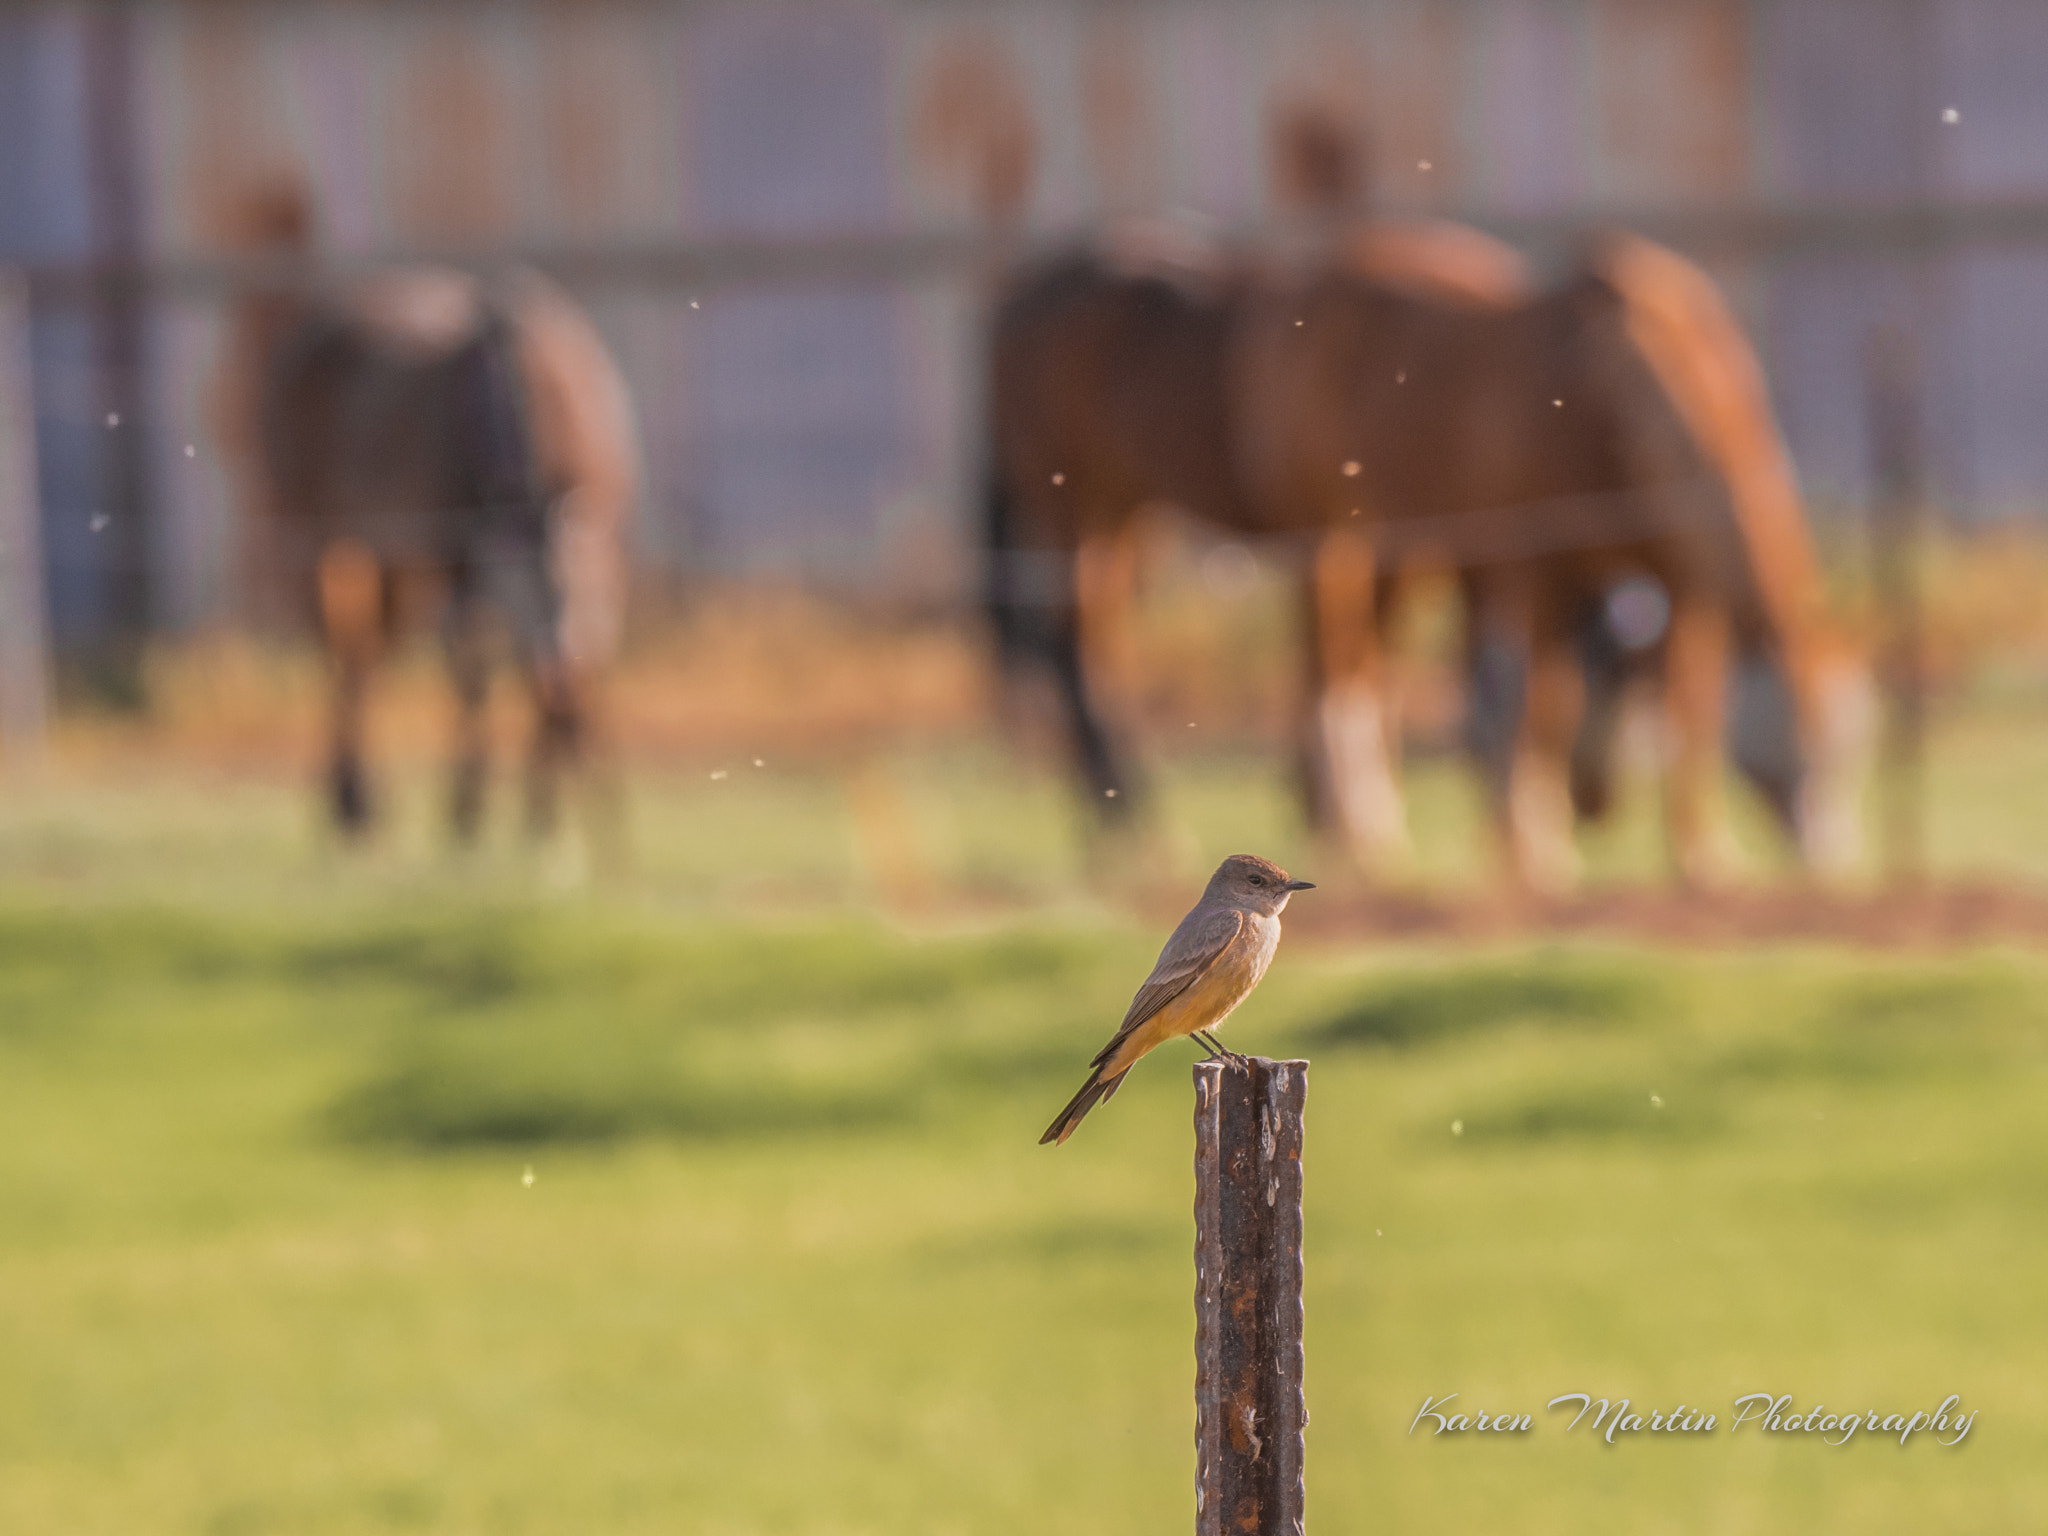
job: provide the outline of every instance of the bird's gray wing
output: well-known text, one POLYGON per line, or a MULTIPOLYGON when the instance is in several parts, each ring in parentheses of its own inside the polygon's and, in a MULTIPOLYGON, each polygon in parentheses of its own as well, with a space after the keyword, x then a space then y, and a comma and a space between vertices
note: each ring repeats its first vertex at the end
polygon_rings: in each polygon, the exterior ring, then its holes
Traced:
POLYGON ((1116 1034, 1090 1064, 1102 1065, 1129 1034, 1184 992, 1210 968, 1242 931, 1246 917, 1240 909, 1199 905, 1188 913, 1164 946, 1150 976, 1138 990, 1116 1034))

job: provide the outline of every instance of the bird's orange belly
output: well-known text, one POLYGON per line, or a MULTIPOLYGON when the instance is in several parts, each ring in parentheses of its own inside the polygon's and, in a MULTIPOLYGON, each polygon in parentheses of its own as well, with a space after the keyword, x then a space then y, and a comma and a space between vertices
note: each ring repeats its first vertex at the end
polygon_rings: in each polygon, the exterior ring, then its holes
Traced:
POLYGON ((1161 1043, 1190 1035, 1199 1029, 1214 1029, 1244 998, 1260 978, 1270 953, 1257 944, 1239 941, 1217 960, 1194 984, 1164 1007, 1123 1042, 1106 1068, 1105 1076, 1116 1076, 1161 1043))

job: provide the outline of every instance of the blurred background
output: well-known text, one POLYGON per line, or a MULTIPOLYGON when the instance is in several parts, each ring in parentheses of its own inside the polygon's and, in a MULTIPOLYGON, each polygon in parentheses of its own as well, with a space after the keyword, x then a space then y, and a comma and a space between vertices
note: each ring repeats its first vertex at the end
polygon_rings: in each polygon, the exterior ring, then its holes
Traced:
POLYGON ((2038 1312, 2048 865, 2048 14, 2020 0, 1368 0, 1353 4, 230 3, 15 6, 0 14, 0 1126, 0 1528, 25 1531, 1106 1530, 1188 1517, 1188 1201, 1183 1065, 1165 1052, 1057 1155, 1032 1146, 1216 859, 1246 849, 1318 880, 1336 863, 1294 806, 1295 622, 1286 552, 1170 519, 1136 607, 1131 722, 1158 795, 1144 842, 1104 851, 1054 732, 999 683, 980 610, 986 317, 1010 263, 1155 215, 1253 249, 1288 230, 1269 137, 1276 110, 1310 101, 1359 131, 1374 214, 1467 222, 1561 275, 1595 228, 1626 228, 1680 250, 1715 278, 1761 357, 1840 623, 1874 658, 1883 724, 1863 862, 1842 889, 1816 890, 1739 797, 1745 879, 1711 894, 1673 886, 1658 824, 1655 720, 1627 736, 1624 803, 1583 838, 1585 890, 1535 903, 1505 887, 1461 737, 1456 617, 1446 598, 1411 621, 1410 858, 1296 899, 1284 953, 1230 1043, 1315 1060, 1309 1131, 1310 1504, 1322 1523, 1509 1520, 1520 1530, 2032 1529, 2048 1518, 2038 1312), (250 419, 233 415, 239 313, 282 274, 332 285, 427 261, 494 283, 536 268, 589 317, 626 386, 638 479, 623 539, 623 628, 599 691, 612 810, 526 837, 517 782, 535 711, 508 668, 484 700, 492 772, 480 837, 452 846, 443 815, 453 715, 434 622, 393 630, 363 726, 379 824, 359 840, 326 825, 332 652, 251 539, 250 419), (1747 1390, 1905 1413, 1956 1392, 1983 1417, 1961 1448, 1716 1439, 1605 1451, 1544 1431, 1504 1448, 1406 1438, 1425 1393, 1520 1411, 1579 1390, 1720 1410, 1747 1390), (285 180, 311 221, 284 263, 251 232, 249 195, 285 180))

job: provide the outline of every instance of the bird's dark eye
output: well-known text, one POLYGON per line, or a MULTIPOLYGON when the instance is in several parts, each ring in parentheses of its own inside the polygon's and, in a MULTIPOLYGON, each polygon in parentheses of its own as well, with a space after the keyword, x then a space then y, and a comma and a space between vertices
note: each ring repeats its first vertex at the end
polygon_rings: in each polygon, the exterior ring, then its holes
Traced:
POLYGON ((1266 883, 1264 877, 1259 875, 1253 874, 1250 878, 1251 883, 1256 886, 1262 886, 1266 883))

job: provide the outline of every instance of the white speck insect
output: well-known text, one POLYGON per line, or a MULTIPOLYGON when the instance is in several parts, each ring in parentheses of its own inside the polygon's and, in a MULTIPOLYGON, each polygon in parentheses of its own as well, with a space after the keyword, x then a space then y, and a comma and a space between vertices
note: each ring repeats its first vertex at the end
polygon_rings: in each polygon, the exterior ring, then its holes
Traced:
POLYGON ((1105 798, 1117 798, 1118 791, 1114 788, 1109 788, 1104 791, 1105 798))
POLYGON ((1958 109, 1952 106, 1943 109, 1941 113, 1941 121, 1947 125, 1957 125, 1960 121, 1960 114, 1958 109))
POLYGON ((1430 160, 1424 159, 1417 162, 1418 171, 1427 172, 1433 170, 1433 164, 1430 160))
POLYGON ((1650 1095, 1650 1102, 1652 1106, 1660 1109, 1664 1107, 1664 1102, 1660 1095, 1654 1093, 1650 1095))
POLYGON ((1561 399, 1553 399, 1551 402, 1554 408, 1561 408, 1564 403, 1561 399))
POLYGON ((1342 474, 1346 477, 1357 477, 1361 471, 1361 464, 1355 460, 1345 461, 1342 467, 1342 474))
POLYGON ((187 443, 184 447, 184 456, 190 459, 196 457, 196 449, 195 445, 187 443))
POLYGON ((1464 1122, 1460 1119, 1454 1119, 1451 1123, 1451 1131, 1454 1136, 1462 1136, 1464 1128, 1464 1122))
POLYGON ((103 530, 110 522, 109 515, 102 513, 96 513, 91 518, 89 522, 90 531, 97 533, 103 530))
POLYGON ((1065 477, 1063 472, 1055 472, 1051 477, 1051 484, 1057 487, 1064 484, 1065 477))
POLYGON ((521 1182, 524 1187, 531 1188, 535 1181, 535 1174, 532 1166, 528 1164, 523 1171, 521 1182))
POLYGON ((752 765, 756 768, 763 768, 765 764, 763 759, 757 757, 752 760, 752 765))
POLYGON ((1396 372, 1395 379, 1396 385, 1405 385, 1407 375, 1405 370, 1396 372))
POLYGON ((692 310, 696 310, 700 308, 699 302, 693 299, 694 300, 689 301, 689 306, 692 310))
POLYGON ((105 418, 105 425, 110 429, 120 427, 121 419, 119 412, 109 412, 105 418))
POLYGON ((728 770, 724 769, 719 769, 710 772, 709 778, 714 781, 723 780, 728 777, 728 770))

